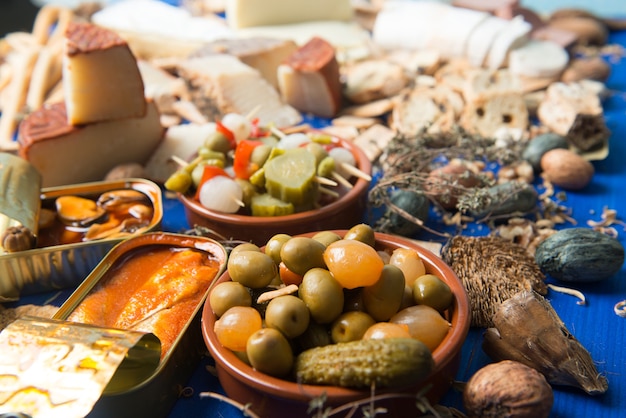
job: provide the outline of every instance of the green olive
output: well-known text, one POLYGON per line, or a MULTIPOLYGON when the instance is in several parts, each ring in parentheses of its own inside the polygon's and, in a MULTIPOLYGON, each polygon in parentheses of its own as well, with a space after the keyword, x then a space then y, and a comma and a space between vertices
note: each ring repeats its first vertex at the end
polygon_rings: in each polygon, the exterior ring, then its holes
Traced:
POLYGON ((337 241, 342 239, 341 236, 336 233, 332 231, 321 231, 312 236, 312 239, 316 240, 327 246, 333 242, 337 241))
POLYGON ((282 332, 288 338, 294 338, 299 336, 307 329, 310 319, 310 314, 308 309, 304 302, 296 296, 290 295, 286 295, 273 298, 266 307, 265 316, 265 322, 267 327, 274 328, 282 332))
POLYGON ((338 317, 342 312, 344 301, 344 295, 342 286, 333 277, 328 270, 321 268, 314 268, 309 270, 304 274, 302 282, 299 287, 298 296, 304 301, 310 312, 313 319, 320 324, 330 323, 338 317))
POLYGON ((379 279, 375 284, 362 288, 363 300, 366 311, 377 321, 388 321, 400 308, 404 295, 406 285, 404 275, 401 269, 394 265, 388 264, 384 266, 379 279))
POLYGON ((223 134, 219 132, 215 131, 208 136, 204 143, 204 147, 210 150, 222 153, 225 155, 233 148, 228 138, 223 134))
POLYGON ((213 289, 209 297, 210 306, 217 317, 221 317, 228 309, 234 306, 251 306, 252 302, 251 296, 249 290, 239 282, 228 281, 217 284, 213 289))
POLYGON ((377 322, 367 313, 359 311, 344 312, 334 321, 331 327, 331 338, 334 343, 354 341, 362 339, 363 336, 368 328, 377 322))
POLYGON ((315 156, 316 164, 319 164, 324 158, 328 156, 328 152, 326 150, 321 144, 314 142, 310 142, 306 144, 305 148, 311 153, 315 156))
POLYGON ((453 299, 453 295, 449 285, 442 280, 438 276, 431 274, 426 274, 417 278, 413 285, 413 297, 415 304, 429 306, 441 312, 445 311, 451 304, 453 299))
POLYGON ((250 288, 261 288, 267 286, 278 274, 278 267, 270 257, 264 253, 259 251, 240 250, 230 254, 227 264, 227 270, 232 280, 250 288))
POLYGON ((280 254, 282 248, 285 243, 293 237, 287 234, 279 233, 271 237, 267 242, 265 246, 265 253, 269 255, 273 259, 276 264, 280 264, 282 260, 280 254))
POLYGON ((363 223, 354 226, 348 230, 343 239, 355 240, 360 241, 374 248, 376 243, 375 233, 372 227, 369 225, 363 223))
POLYGON ((272 149, 272 147, 263 143, 262 145, 256 146, 252 151, 250 157, 250 162, 257 165, 258 167, 262 167, 268 158, 272 149))
POLYGON ((290 373, 293 365, 294 359, 293 351, 287 338, 278 330, 271 328, 262 328, 254 333, 248 338, 246 346, 246 353, 249 361, 253 368, 263 373, 277 377, 284 377, 290 373))
POLYGON ((200 147, 198 151, 198 156, 199 156, 204 160, 212 160, 221 161, 222 163, 222 167, 224 166, 223 164, 226 160, 226 157, 224 153, 210 149, 206 147, 200 147))
POLYGON ((235 182, 241 186, 243 192, 242 201, 246 207, 250 207, 252 198, 257 192, 257 188, 247 180, 239 178, 234 178, 235 182))
POLYGON ((282 261, 288 269, 297 274, 303 275, 309 270, 313 268, 323 268, 326 266, 323 258, 323 254, 326 247, 320 242, 308 237, 294 237, 284 243, 280 251, 280 256, 282 261))
POLYGON ((260 247, 259 247, 255 244, 250 242, 247 242, 239 244, 231 250, 230 254, 231 256, 237 252, 240 251, 254 251, 261 252, 260 247))
POLYGON ((325 326, 314 321, 309 321, 309 325, 303 334, 296 339, 297 347, 303 351, 311 348, 323 346, 333 343, 332 342, 330 335, 326 327, 325 326))
POLYGON ((193 183, 191 174, 183 170, 179 170, 174 173, 165 181, 164 186, 167 190, 175 192, 184 193, 190 188, 193 183))

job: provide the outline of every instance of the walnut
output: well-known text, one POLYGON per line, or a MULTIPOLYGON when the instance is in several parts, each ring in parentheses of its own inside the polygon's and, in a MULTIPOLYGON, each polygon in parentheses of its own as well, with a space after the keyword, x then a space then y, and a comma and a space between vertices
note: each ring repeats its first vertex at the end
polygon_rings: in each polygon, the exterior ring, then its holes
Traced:
POLYGON ((519 362, 509 360, 505 360, 500 362, 487 365, 476 372, 466 384, 463 394, 463 401, 468 417, 494 418, 498 417, 535 418, 548 417, 553 404, 553 391, 543 375, 536 370, 519 362))
POLYGON ((34 248, 37 240, 31 230, 24 226, 20 225, 21 226, 13 226, 6 229, 1 238, 1 244, 5 251, 10 252, 16 252, 28 250, 34 248))

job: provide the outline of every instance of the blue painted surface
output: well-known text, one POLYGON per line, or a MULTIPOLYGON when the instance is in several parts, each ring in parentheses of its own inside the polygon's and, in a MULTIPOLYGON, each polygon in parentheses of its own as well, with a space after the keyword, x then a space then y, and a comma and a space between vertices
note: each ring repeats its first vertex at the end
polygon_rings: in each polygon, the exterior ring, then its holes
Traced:
MULTIPOLYGON (((626 266, 619 273, 604 282, 577 286, 587 296, 587 306, 576 305, 577 300, 571 296, 550 292, 548 298, 557 313, 570 331, 591 354, 597 365, 599 372, 605 375, 609 382, 609 391, 602 396, 592 397, 577 390, 554 387, 554 404, 551 417, 556 418, 575 417, 598 418, 626 417, 626 318, 618 317, 613 310, 614 304, 626 298, 626 266)), ((609 158, 593 163, 596 172, 591 184, 583 190, 576 192, 568 192, 565 205, 572 208, 572 215, 577 221, 579 226, 586 226, 587 219, 599 220, 603 207, 616 209, 621 219, 626 220, 626 57, 613 65, 613 71, 606 85, 616 93, 604 103, 607 126, 612 130, 609 158)), ((211 361, 206 359, 189 382, 195 393, 191 398, 180 399, 169 417, 239 418, 243 416, 239 411, 225 403, 212 399, 199 397, 199 391, 221 391, 218 380, 204 369, 211 361)), ((461 365, 457 377, 458 381, 466 381, 479 368, 491 361, 481 349, 483 329, 472 329, 463 347, 461 365)), ((452 389, 443 400, 443 404, 462 409, 461 395, 452 389)), ((612 34, 611 41, 626 46, 626 31, 612 34)), ((626 246, 626 227, 617 225, 620 242, 626 246)), ((480 235, 485 231, 469 228, 468 234, 480 235)), ((176 214, 174 204, 168 215, 176 214)))

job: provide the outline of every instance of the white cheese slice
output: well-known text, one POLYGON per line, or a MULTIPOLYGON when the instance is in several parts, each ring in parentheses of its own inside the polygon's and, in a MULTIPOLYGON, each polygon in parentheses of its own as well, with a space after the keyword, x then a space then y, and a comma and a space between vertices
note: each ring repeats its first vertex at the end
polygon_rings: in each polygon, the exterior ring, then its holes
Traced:
POLYGON ((353 18, 353 11, 350 0, 265 0, 261 1, 255 0, 227 0, 226 5, 226 16, 229 26, 237 29, 258 26, 267 26, 288 24, 304 22, 329 20, 348 21, 353 18))
POLYGON ((314 37, 321 37, 327 41, 335 47, 337 60, 341 62, 366 58, 371 54, 371 39, 369 33, 356 23, 352 22, 332 21, 313 21, 309 22, 269 26, 260 26, 244 28, 237 31, 238 36, 245 38, 254 37, 266 37, 292 40, 299 45, 304 45, 314 37))
POLYGON ((507 25, 503 30, 499 32, 494 40, 489 52, 487 59, 487 67, 491 69, 497 69, 505 65, 510 51, 526 43, 530 32, 532 28, 531 24, 525 21, 522 16, 515 16, 507 25))
POLYGON ((508 66, 511 73, 521 76, 542 78, 545 77, 555 77, 559 76, 569 63, 569 55, 563 47, 551 41, 545 41, 531 40, 525 45, 510 52, 508 66))
POLYGON ((504 19, 496 17, 489 17, 475 28, 475 29, 470 35, 465 45, 465 55, 472 66, 480 67, 484 64, 494 40, 498 35, 507 26, 508 21, 504 19))
POLYGON ((243 63, 234 56, 223 54, 218 54, 188 59, 178 65, 179 74, 193 85, 200 86, 204 95, 215 103, 223 115, 230 112, 246 115, 254 111, 261 125, 273 124, 279 127, 291 126, 300 122, 302 117, 298 111, 282 101, 278 92, 258 71, 243 63))
POLYGON ((193 16, 186 9, 169 5, 162 1, 154 0, 116 1, 92 15, 92 21, 100 26, 113 30, 128 42, 132 51, 137 57, 148 59, 163 57, 185 57, 202 46, 206 42, 218 39, 232 38, 236 35, 228 26, 224 20, 216 15, 204 16, 193 16))

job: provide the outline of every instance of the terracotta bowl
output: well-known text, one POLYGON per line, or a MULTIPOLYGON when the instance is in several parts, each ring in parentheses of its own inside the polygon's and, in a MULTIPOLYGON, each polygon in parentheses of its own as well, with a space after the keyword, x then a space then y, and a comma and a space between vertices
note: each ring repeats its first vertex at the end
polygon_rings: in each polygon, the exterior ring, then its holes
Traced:
MULTIPOLYGON (((191 196, 180 194, 178 199, 182 202, 187 220, 191 227, 198 226, 206 227, 217 234, 216 238, 234 239, 252 242, 259 245, 263 244, 276 233, 283 233, 295 235, 311 231, 333 229, 346 229, 362 221, 365 212, 367 201, 367 193, 370 182, 360 178, 352 179, 353 187, 349 189, 342 186, 330 187, 341 196, 337 199, 322 206, 318 209, 306 211, 284 216, 266 217, 255 217, 248 215, 223 213, 207 209, 191 196)), ((357 168, 367 174, 371 174, 371 163, 362 150, 348 141, 337 140, 341 146, 350 150, 355 158, 357 168)))
MULTIPOLYGON (((310 401, 325 394, 327 398, 325 405, 331 407, 341 406, 353 401, 369 398, 369 390, 357 390, 331 386, 304 385, 266 375, 255 370, 239 359, 233 352, 221 346, 213 330, 216 319, 208 298, 203 308, 202 325, 203 338, 216 364, 217 374, 221 384, 229 397, 242 403, 251 405, 251 409, 261 417, 303 417, 310 416, 306 411, 310 401)), ((391 390, 392 393, 413 394, 430 385, 426 395, 432 404, 436 403, 449 389, 459 366, 461 350, 470 326, 469 303, 465 289, 453 271, 439 257, 408 239, 386 234, 376 233, 377 249, 390 251, 399 247, 413 249, 420 255, 426 267, 427 272, 439 276, 449 285, 454 295, 453 303, 446 313, 447 320, 452 324, 449 333, 433 353, 435 367, 429 377, 419 384, 411 387, 391 390)), ((387 416, 394 417, 419 416, 414 397, 403 398, 395 396, 389 400, 376 402, 376 406, 382 406, 388 409, 387 416)), ((232 280, 226 271, 216 283, 232 280)), ((389 391, 378 390, 375 394, 381 394, 389 391)), ((337 231, 342 237, 346 230, 337 231)), ((313 236, 309 232, 303 236, 313 236)))

